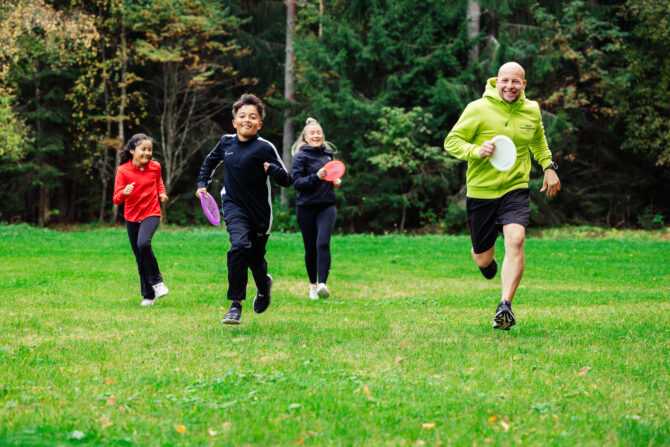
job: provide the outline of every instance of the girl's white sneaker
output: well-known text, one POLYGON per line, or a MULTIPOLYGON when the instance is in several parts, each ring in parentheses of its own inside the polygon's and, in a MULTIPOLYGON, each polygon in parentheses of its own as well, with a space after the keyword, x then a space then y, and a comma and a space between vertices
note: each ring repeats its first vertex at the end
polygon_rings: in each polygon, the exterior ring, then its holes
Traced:
POLYGON ((321 298, 328 298, 330 294, 328 289, 325 283, 319 283, 317 287, 317 295, 321 298))
POLYGON ((152 299, 145 299, 147 298, 143 299, 140 305, 143 307, 152 306, 153 306, 154 302, 154 300, 152 299))
POLYGON ((319 299, 319 295, 317 293, 317 285, 315 284, 310 284, 309 296, 310 300, 317 300, 319 299))
POLYGON ((152 286, 154 290, 155 294, 155 298, 159 298, 164 296, 168 294, 169 290, 166 285, 162 282, 152 286))

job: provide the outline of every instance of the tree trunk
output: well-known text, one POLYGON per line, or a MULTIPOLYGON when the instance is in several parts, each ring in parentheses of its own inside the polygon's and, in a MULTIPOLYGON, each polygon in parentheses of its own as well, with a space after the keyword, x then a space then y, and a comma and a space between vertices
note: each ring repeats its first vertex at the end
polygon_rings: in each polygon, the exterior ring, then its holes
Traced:
MULTIPOLYGON (((108 145, 111 140, 112 126, 111 122, 108 118, 106 121, 106 129, 105 140, 101 146, 102 156, 101 165, 99 171, 102 189, 100 200, 99 209, 98 221, 103 223, 105 210, 107 205, 106 200, 107 191, 110 178, 110 174, 108 170, 108 166, 110 162, 109 158, 109 149, 108 145)), ((108 75, 105 67, 104 82, 104 93, 105 115, 111 116, 109 93, 108 75)), ((101 54, 104 66, 106 67, 106 60, 105 53, 104 42, 101 38, 101 54)))
MULTIPOLYGON (((121 75, 121 88, 118 121, 118 141, 119 147, 116 153, 115 168, 119 167, 122 152, 125 141, 124 127, 127 87, 127 64, 128 60, 127 53, 126 32, 125 23, 125 15, 122 9, 121 22, 121 50, 122 54, 121 75)), ((112 222, 116 224, 118 217, 118 205, 114 204, 112 222)))
POLYGON ((320 38, 322 37, 323 29, 323 24, 324 4, 324 0, 319 0, 319 24, 318 37, 320 38))
MULTIPOLYGON (((472 41, 478 37, 480 30, 480 24, 481 8, 479 4, 476 0, 468 0, 467 11, 468 33, 468 38, 472 41)), ((471 49, 470 48, 469 59, 470 65, 479 60, 479 45, 473 45, 471 49)))
MULTIPOLYGON (((285 98, 288 103, 294 103, 295 99, 294 82, 294 66, 295 58, 293 42, 293 38, 295 30, 296 14, 296 0, 286 0, 287 13, 286 20, 287 29, 286 34, 285 64, 285 98)), ((288 170, 291 162, 291 148, 295 134, 294 123, 290 108, 287 104, 284 114, 283 144, 282 159, 288 170)), ((288 201, 284 188, 281 191, 281 203, 285 205, 288 201)))

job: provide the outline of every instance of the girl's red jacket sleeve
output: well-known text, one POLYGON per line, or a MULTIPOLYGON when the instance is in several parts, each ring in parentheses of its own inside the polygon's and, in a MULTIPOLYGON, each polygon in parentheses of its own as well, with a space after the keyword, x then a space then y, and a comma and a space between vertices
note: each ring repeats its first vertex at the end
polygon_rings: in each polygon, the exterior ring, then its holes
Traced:
POLYGON ((151 160, 143 170, 136 168, 130 161, 118 167, 116 177, 113 198, 114 203, 118 205, 124 204, 124 216, 126 220, 133 222, 137 222, 151 216, 161 216, 161 211, 159 199, 159 194, 166 194, 166 190, 162 179, 160 163, 151 160), (135 182, 133 191, 127 196, 123 194, 124 187, 135 182))

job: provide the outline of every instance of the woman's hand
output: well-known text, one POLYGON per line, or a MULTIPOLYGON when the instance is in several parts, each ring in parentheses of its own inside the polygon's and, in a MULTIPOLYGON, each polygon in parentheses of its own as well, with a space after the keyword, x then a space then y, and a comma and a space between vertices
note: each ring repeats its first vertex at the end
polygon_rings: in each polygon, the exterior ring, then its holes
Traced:
POLYGON ((162 203, 166 203, 168 200, 168 196, 165 194, 159 194, 159 198, 161 202, 162 203))
POLYGON ((196 192, 195 194, 198 199, 199 199, 201 198, 201 194, 205 194, 204 195, 206 199, 208 196, 207 189, 205 188, 199 188, 196 192))
POLYGON ((123 192, 126 196, 130 195, 134 188, 135 182, 129 184, 124 188, 123 192))

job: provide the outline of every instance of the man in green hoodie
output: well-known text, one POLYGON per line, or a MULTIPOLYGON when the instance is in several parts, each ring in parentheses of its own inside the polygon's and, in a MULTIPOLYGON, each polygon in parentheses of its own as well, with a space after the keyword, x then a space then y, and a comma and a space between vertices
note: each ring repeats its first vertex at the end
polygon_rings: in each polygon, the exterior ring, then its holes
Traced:
POLYGON ((445 149, 454 156, 468 162, 467 177, 467 215, 471 234, 473 259, 487 279, 494 278, 499 268, 494 257, 495 243, 499 231, 504 234, 505 254, 501 270, 502 296, 495 314, 493 328, 507 330, 516 323, 511 304, 524 271, 525 261, 525 234, 530 212, 530 200, 528 184, 531 164, 530 153, 544 170, 544 179, 541 191, 552 197, 560 190, 560 182, 556 173, 557 168, 547 144, 538 103, 527 99, 524 94, 526 82, 524 69, 517 62, 508 62, 501 66, 497 77, 488 79, 483 97, 469 104, 445 140, 445 149), (517 153, 516 162, 510 170, 503 172, 496 170, 488 159, 495 153, 495 143, 491 140, 498 135, 505 135, 513 140, 517 153))

